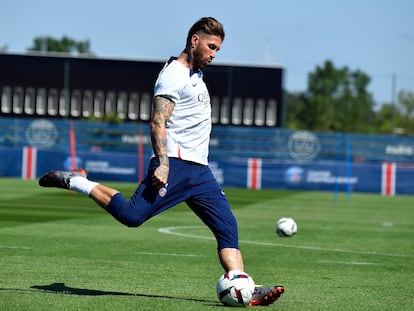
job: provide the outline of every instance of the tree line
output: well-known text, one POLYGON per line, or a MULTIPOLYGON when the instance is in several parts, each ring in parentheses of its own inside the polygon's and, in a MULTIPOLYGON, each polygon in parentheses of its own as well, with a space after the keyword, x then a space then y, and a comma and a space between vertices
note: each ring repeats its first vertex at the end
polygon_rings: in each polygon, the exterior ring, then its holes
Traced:
POLYGON ((328 60, 321 66, 317 66, 315 70, 308 75, 308 83, 306 92, 292 93, 287 92, 285 101, 286 107, 286 127, 293 129, 306 129, 327 132, 376 133, 414 135, 414 93, 409 91, 401 90, 395 102, 391 103, 382 103, 378 110, 372 95, 367 90, 371 78, 361 70, 352 70, 347 67, 336 68, 332 61, 328 60))
MULTIPOLYGON (((414 135, 414 93, 410 91, 400 90, 396 101, 392 103, 382 103, 378 110, 372 95, 367 91, 371 78, 361 70, 352 70, 347 67, 337 68, 332 61, 326 60, 322 65, 316 66, 315 70, 308 74, 307 91, 293 93, 285 91, 285 127, 291 129, 305 129, 314 131, 331 132, 366 133, 378 133, 408 135, 414 135)), ((27 49, 33 51, 62 52, 92 55, 89 40, 80 41, 64 36, 60 39, 53 38, 48 36, 41 36, 33 38, 33 45, 27 49)))

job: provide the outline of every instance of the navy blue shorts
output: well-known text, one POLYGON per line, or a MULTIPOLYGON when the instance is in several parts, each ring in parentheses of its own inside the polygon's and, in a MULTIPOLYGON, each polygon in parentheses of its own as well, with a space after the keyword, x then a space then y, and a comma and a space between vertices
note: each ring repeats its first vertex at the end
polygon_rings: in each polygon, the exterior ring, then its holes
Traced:
POLYGON ((108 212, 120 222, 129 227, 137 227, 152 217, 184 201, 194 212, 211 230, 215 236, 218 244, 218 249, 227 248, 239 248, 238 243, 238 232, 236 220, 230 208, 227 198, 215 179, 209 167, 175 158, 169 158, 170 167, 167 191, 164 196, 152 187, 152 175, 157 166, 157 159, 153 158, 150 163, 147 175, 129 200, 127 200, 119 193, 113 197, 107 208, 108 212))

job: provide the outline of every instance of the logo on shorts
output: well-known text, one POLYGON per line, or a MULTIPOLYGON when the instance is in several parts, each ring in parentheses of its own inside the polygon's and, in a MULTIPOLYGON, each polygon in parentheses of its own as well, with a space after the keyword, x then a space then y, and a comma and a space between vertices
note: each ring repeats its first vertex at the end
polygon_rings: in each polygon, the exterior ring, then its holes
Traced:
POLYGON ((165 186, 159 189, 158 193, 160 197, 164 197, 167 193, 167 190, 168 184, 169 183, 165 184, 165 186))

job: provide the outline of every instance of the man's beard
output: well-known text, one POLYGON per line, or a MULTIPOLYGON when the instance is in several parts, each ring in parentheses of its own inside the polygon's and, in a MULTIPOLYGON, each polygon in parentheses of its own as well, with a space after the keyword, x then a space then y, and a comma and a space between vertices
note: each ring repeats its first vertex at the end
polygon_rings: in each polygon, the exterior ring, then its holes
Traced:
POLYGON ((205 65, 201 63, 202 59, 199 54, 195 52, 193 55, 193 69, 194 71, 198 71, 198 70, 203 68, 204 66, 205 68, 205 65))

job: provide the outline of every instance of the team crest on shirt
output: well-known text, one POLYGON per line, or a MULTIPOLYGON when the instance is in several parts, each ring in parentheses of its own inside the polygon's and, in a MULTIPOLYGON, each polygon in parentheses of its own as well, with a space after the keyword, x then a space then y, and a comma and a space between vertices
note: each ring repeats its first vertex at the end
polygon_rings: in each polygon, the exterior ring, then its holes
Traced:
POLYGON ((208 91, 205 91, 201 93, 198 96, 198 101, 204 103, 202 104, 209 105, 210 103, 210 99, 208 91))

